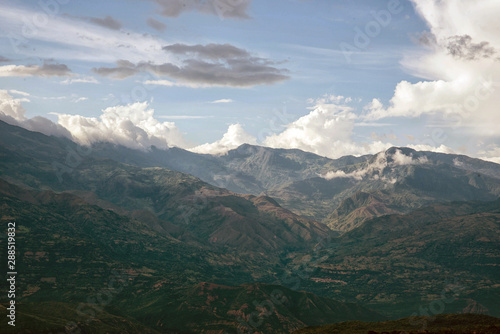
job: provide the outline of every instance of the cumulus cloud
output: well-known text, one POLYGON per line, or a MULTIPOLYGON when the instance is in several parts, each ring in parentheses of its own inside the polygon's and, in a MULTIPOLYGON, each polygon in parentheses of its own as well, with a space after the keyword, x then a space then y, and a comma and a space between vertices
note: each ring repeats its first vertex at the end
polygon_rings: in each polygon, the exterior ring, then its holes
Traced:
POLYGON ((212 143, 208 143, 195 147, 189 150, 197 153, 210 154, 218 155, 227 153, 230 150, 236 148, 245 143, 254 145, 257 144, 256 138, 246 132, 240 124, 231 124, 226 132, 221 139, 217 141, 212 143))
POLYGON ((72 138, 70 132, 63 127, 50 121, 49 119, 39 116, 29 119, 25 117, 26 111, 22 105, 22 102, 29 102, 29 100, 25 97, 18 99, 13 98, 6 90, 0 90, 0 120, 1 120, 12 125, 20 126, 29 130, 32 131, 40 132, 47 135, 62 136, 72 138))
MULTIPOLYGON (((107 108, 102 111, 102 115, 98 118, 75 115, 52 113, 58 116, 58 122, 55 123, 46 118, 38 116, 31 118, 25 116, 26 111, 21 102, 31 102, 25 97, 17 99, 13 97, 5 90, 0 90, 0 120, 32 131, 36 131, 48 135, 63 136, 84 145, 90 145, 97 142, 108 142, 123 145, 127 147, 144 150, 148 149, 153 145, 159 148, 164 149, 175 146, 184 148, 188 146, 182 134, 173 122, 160 122, 154 116, 154 110, 150 108, 147 102, 116 106, 107 108)), ((225 141, 247 140, 240 138, 241 134, 235 133, 232 138, 230 133, 225 141)), ((75 104, 88 98, 83 97, 74 99, 75 104)))
POLYGON ((423 1, 412 0, 417 11, 427 23, 429 31, 421 36, 421 43, 427 45, 426 49, 406 55, 401 64, 410 72, 426 80, 414 83, 403 81, 396 86, 393 96, 386 107, 376 98, 366 108, 366 119, 373 120, 389 117, 418 117, 422 115, 431 115, 449 120, 453 119, 451 126, 462 129, 470 134, 496 137, 500 136, 496 125, 500 123, 500 114, 497 109, 500 104, 499 84, 500 72, 500 63, 497 52, 500 48, 500 34, 498 34, 498 16, 500 12, 500 1, 483 1, 480 7, 476 3, 464 0, 450 1, 427 0, 423 1))
POLYGON ((362 155, 382 151, 393 145, 379 141, 373 141, 369 143, 359 143, 355 142, 351 139, 355 122, 358 117, 354 112, 354 109, 348 105, 353 99, 347 97, 331 95, 327 95, 319 99, 308 101, 315 103, 310 113, 287 125, 284 131, 280 133, 268 136, 264 141, 264 145, 276 148, 294 148, 315 153, 319 155, 335 158, 345 155, 362 155))
POLYGON ((158 77, 168 77, 178 81, 174 82, 167 80, 148 80, 147 83, 171 86, 184 86, 195 87, 216 86, 249 87, 257 85, 277 83, 289 79, 288 70, 276 67, 277 62, 264 58, 254 57, 246 50, 227 44, 190 45, 180 44, 173 44, 162 48, 174 56, 180 57, 180 64, 169 63, 157 64, 150 62, 140 62, 136 64, 126 60, 118 60, 115 67, 102 67, 92 69, 97 74, 115 79, 124 79, 145 71, 158 77))
POLYGON ((75 140, 84 145, 90 145, 97 142, 108 142, 123 145, 127 147, 139 149, 148 149, 153 145, 159 148, 164 149, 175 146, 186 148, 187 144, 178 128, 171 122, 161 122, 154 118, 154 110, 149 108, 148 102, 143 102, 106 108, 102 111, 102 115, 98 118, 81 116, 79 115, 57 114, 59 124, 63 126, 71 132, 75 140))
POLYGON ((62 76, 71 76, 72 74, 70 69, 64 64, 53 64, 45 62, 42 66, 36 65, 8 65, 0 66, 0 77, 18 77, 39 76, 43 77, 62 76))
POLYGON ((169 17, 178 17, 181 13, 192 11, 210 15, 216 15, 223 18, 245 19, 249 18, 248 11, 249 6, 252 0, 173 0, 149 0, 158 4, 160 8, 160 14, 169 17))
POLYGON ((158 31, 163 32, 166 28, 166 24, 153 18, 148 18, 147 23, 150 27, 158 31))

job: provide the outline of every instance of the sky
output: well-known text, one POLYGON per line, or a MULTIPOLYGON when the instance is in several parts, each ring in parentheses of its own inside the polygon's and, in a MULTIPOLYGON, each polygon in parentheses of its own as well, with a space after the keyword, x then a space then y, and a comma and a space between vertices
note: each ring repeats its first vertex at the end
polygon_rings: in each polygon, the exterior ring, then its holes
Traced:
POLYGON ((55 0, 25 1, 1 0, 0 5, 0 120, 49 135, 64 136, 85 145, 105 141, 140 149, 178 147, 201 153, 222 154, 244 143, 280 148, 296 148, 332 158, 348 155, 374 154, 393 146, 406 146, 419 150, 464 154, 500 163, 500 0, 436 0, 119 0, 97 1, 55 0))

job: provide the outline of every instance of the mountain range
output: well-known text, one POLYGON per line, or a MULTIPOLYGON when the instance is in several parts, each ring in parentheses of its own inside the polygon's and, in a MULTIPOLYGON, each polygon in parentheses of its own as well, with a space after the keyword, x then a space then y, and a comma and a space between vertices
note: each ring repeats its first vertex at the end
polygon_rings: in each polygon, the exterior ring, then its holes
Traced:
POLYGON ((16 221, 19 270, 19 328, 5 332, 47 333, 64 329, 69 323, 85 332, 158 333, 288 333, 306 327, 344 321, 379 321, 429 313, 482 313, 499 317, 498 254, 500 217, 500 165, 460 155, 434 153, 394 147, 374 155, 331 159, 298 150, 273 149, 245 144, 220 156, 198 154, 177 148, 141 151, 101 142, 87 148, 64 138, 52 137, 0 122, 0 202, 2 222, 16 221), (120 282, 118 288, 109 282, 120 282))

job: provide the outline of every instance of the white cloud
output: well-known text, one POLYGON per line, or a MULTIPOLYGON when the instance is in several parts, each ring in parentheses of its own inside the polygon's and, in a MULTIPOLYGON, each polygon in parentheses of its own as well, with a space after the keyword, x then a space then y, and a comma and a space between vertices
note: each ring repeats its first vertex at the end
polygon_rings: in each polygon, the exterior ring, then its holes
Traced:
POLYGON ((39 116, 29 119, 25 117, 26 111, 22 105, 22 102, 29 102, 28 98, 15 99, 5 90, 0 90, 0 120, 4 121, 10 124, 23 127, 31 131, 40 132, 47 135, 63 136, 71 138, 71 134, 63 127, 54 123, 46 118, 39 116))
POLYGON ((26 92, 12 89, 8 91, 10 94, 19 95, 26 96, 30 96, 30 94, 26 92))
POLYGON ((61 81, 61 84, 70 85, 68 84, 79 83, 87 83, 98 84, 99 82, 98 80, 91 76, 85 76, 81 77, 72 79, 67 79, 63 81, 61 81))
MULTIPOLYGON (((47 135, 64 136, 84 145, 88 145, 98 142, 108 142, 118 144, 137 149, 148 149, 153 145, 159 148, 164 149, 175 146, 182 147, 187 147, 188 145, 179 129, 171 122, 161 122, 154 118, 154 110, 149 108, 148 102, 110 107, 103 110, 102 115, 98 118, 75 115, 50 113, 58 116, 58 123, 53 122, 46 118, 38 116, 29 119, 24 116, 26 112, 21 102, 29 102, 28 98, 15 99, 5 90, 0 90, 0 119, 10 124, 20 126, 29 130, 40 132, 47 135)), ((75 97, 73 102, 86 101, 86 97, 75 97)), ((238 137, 232 139, 238 140, 238 137)))
POLYGON ((351 178, 359 181, 367 177, 376 180, 380 179, 393 184, 398 180, 393 178, 389 179, 383 176, 381 176, 384 169, 388 167, 392 168, 397 166, 414 165, 425 164, 429 161, 425 155, 415 159, 412 154, 406 155, 400 150, 397 148, 393 154, 386 152, 381 152, 377 154, 372 162, 360 169, 347 173, 343 170, 331 171, 319 176, 329 180, 337 178, 351 178))
POLYGON ((373 141, 369 143, 360 143, 354 142, 351 138, 355 124, 358 117, 354 112, 353 108, 347 105, 353 100, 348 97, 330 95, 326 95, 321 98, 316 100, 309 100, 309 102, 315 103, 310 113, 287 125, 283 132, 269 136, 264 141, 264 145, 276 148, 294 148, 315 153, 319 155, 335 158, 345 155, 360 155, 378 152, 386 149, 393 144, 377 141, 373 141))
POLYGON ((103 63, 113 63, 121 59, 125 59, 135 62, 145 61, 158 62, 176 62, 172 59, 161 49, 167 42, 156 37, 149 35, 126 30, 113 30, 63 15, 50 15, 50 24, 26 25, 24 20, 18 18, 32 18, 37 17, 41 14, 36 11, 0 4, 0 36, 10 38, 16 53, 37 57, 42 54, 47 58, 85 61, 103 63))
POLYGON ((218 99, 220 100, 211 101, 210 103, 216 104, 221 103, 230 103, 235 102, 231 99, 218 99))
POLYGON ((367 106, 365 118, 369 120, 376 120, 388 117, 418 117, 422 115, 434 115, 434 117, 443 117, 456 128, 460 128, 469 134, 494 137, 499 137, 500 114, 497 109, 500 104, 500 52, 500 34, 498 34, 498 17, 500 13, 500 1, 486 0, 480 4, 465 0, 446 1, 430 0, 417 1, 413 0, 416 10, 428 24, 430 31, 425 37, 427 49, 409 54, 402 60, 402 65, 413 74, 427 80, 414 83, 403 81, 397 84, 394 95, 387 106, 383 106, 379 100, 375 99, 367 106))
POLYGON ((148 102, 143 102, 106 108, 102 111, 102 115, 98 118, 88 117, 84 117, 79 115, 57 114, 58 119, 58 123, 68 129, 72 134, 75 140, 81 144, 88 145, 98 142, 109 142, 126 146, 127 147, 139 149, 147 149, 153 145, 159 148, 164 149, 174 146, 182 147, 186 147, 187 144, 178 128, 171 122, 160 122, 154 118, 154 110, 149 108, 148 102))
POLYGON ((478 153, 480 159, 500 164, 500 148, 496 145, 489 145, 479 152, 478 153))
POLYGON ((427 151, 441 153, 451 154, 455 154, 455 151, 449 147, 445 145, 441 144, 440 146, 436 147, 430 145, 424 144, 410 144, 406 146, 417 151, 427 151))
POLYGON ((213 118, 213 116, 209 116, 191 115, 165 115, 161 116, 158 116, 158 118, 163 119, 175 119, 179 120, 196 119, 200 119, 213 118))
POLYGON ((226 132, 221 139, 213 143, 207 143, 190 149, 190 151, 198 153, 219 155, 227 153, 230 150, 236 148, 241 145, 246 143, 255 145, 257 143, 256 138, 247 133, 240 124, 231 124, 226 132))
POLYGON ((173 86, 177 86, 178 84, 174 82, 167 80, 147 80, 143 83, 149 85, 158 85, 171 87, 173 86))

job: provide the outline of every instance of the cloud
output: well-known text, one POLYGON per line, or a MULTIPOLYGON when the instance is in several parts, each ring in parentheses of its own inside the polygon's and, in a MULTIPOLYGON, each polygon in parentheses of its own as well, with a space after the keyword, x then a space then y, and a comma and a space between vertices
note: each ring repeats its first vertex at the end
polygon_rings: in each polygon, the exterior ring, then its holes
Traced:
POLYGON ((110 29, 115 30, 120 30, 123 24, 119 21, 110 16, 106 16, 105 18, 99 18, 91 17, 87 18, 89 21, 100 26, 110 29))
POLYGON ((493 162, 499 164, 500 164, 500 147, 494 144, 490 144, 485 147, 480 151, 478 153, 479 158, 483 160, 493 162))
POLYGON ((235 102, 231 99, 218 99, 220 100, 216 100, 209 102, 213 104, 226 103, 230 103, 235 102))
POLYGON ((8 62, 11 60, 2 56, 0 56, 0 62, 8 62))
MULTIPOLYGON (((10 124, 22 127, 31 131, 36 131, 48 135, 63 136, 84 145, 88 145, 98 142, 108 142, 136 149, 148 150, 152 145, 164 149, 175 146, 186 148, 188 145, 179 129, 171 122, 161 122, 154 118, 154 110, 150 108, 147 102, 116 106, 107 108, 102 111, 102 115, 98 118, 75 115, 52 113, 57 116, 59 122, 55 123, 46 118, 38 116, 29 119, 24 116, 26 112, 21 102, 29 102, 28 98, 15 99, 5 90, 0 90, 0 119, 10 124)), ((74 99, 75 103, 86 100, 84 97, 74 99)))
POLYGON ((164 46, 163 49, 172 53, 179 55, 194 55, 199 57, 204 58, 215 60, 227 59, 234 58, 249 58, 250 56, 249 52, 245 50, 226 43, 227 44, 215 44, 213 43, 205 45, 189 45, 176 43, 178 44, 171 44, 173 45, 164 46))
POLYGON ((108 142, 136 149, 148 149, 153 145, 159 148, 164 149, 175 146, 180 147, 186 147, 187 144, 178 128, 171 122, 160 122, 154 118, 154 110, 149 108, 148 102, 143 102, 106 108, 102 111, 102 115, 98 118, 79 116, 81 115, 56 114, 58 118, 58 123, 70 131, 76 141, 84 145, 88 145, 98 142, 108 142))
POLYGON ((500 114, 497 109, 500 104, 500 63, 496 50, 500 50, 500 34, 498 34, 498 15, 500 11, 500 1, 484 1, 481 6, 466 0, 447 1, 431 0, 420 1, 412 0, 417 12, 428 25, 429 31, 421 35, 420 42, 426 45, 425 49, 407 54, 402 61, 402 65, 412 74, 425 80, 414 83, 403 81, 397 84, 392 98, 385 107, 379 99, 374 99, 365 109, 365 120, 376 120, 391 117, 406 117, 413 118, 425 115, 442 119, 455 129, 460 129, 462 134, 495 137, 500 137, 497 124, 500 124, 500 114))
POLYGON ((166 28, 166 24, 155 19, 150 17, 147 21, 148 26, 158 31, 163 32, 166 28))
POLYGON ((245 143, 254 145, 257 144, 256 138, 247 133, 240 124, 231 124, 228 129, 221 139, 213 143, 207 143, 190 149, 190 151, 198 153, 218 155, 227 153, 230 150, 236 148, 245 143))
POLYGON ((13 90, 9 90, 8 93, 16 95, 29 96, 30 96, 30 94, 26 92, 12 89, 13 90))
POLYGON ((249 18, 248 11, 249 6, 252 0, 173 0, 150 0, 158 4, 160 8, 160 14, 167 17, 177 17, 185 12, 197 12, 210 15, 216 15, 222 18, 245 19, 249 18))
POLYGON ((61 84, 67 85, 75 83, 87 83, 98 84, 99 82, 98 80, 91 76, 82 76, 84 77, 80 77, 72 79, 67 79, 63 81, 61 81, 61 84))
POLYGON ((149 85, 157 85, 171 87, 176 86, 180 86, 180 85, 174 82, 167 80, 147 80, 143 83, 149 85))
POLYGON ((29 102, 29 100, 25 98, 17 99, 13 98, 6 90, 0 90, 0 120, 1 120, 13 125, 20 126, 31 131, 41 132, 46 135, 62 136, 72 138, 71 134, 63 127, 54 123, 46 118, 39 116, 29 119, 25 117, 26 111, 22 105, 22 102, 29 102))
POLYGON ((147 82, 153 84, 175 85, 193 87, 227 86, 232 87, 249 87, 257 85, 277 83, 289 79, 288 70, 275 67, 277 63, 268 59, 251 56, 249 52, 228 44, 189 45, 179 44, 174 44, 162 48, 176 56, 181 56, 180 65, 171 63, 155 64, 151 62, 140 62, 136 64, 126 60, 118 60, 115 67, 102 67, 92 69, 97 74, 115 79, 124 79, 142 72, 146 72, 159 77, 166 77, 177 80, 175 83, 170 84, 170 80, 148 80, 147 82))
POLYGON ((120 59, 127 59, 134 62, 146 61, 157 62, 171 61, 162 48, 167 42, 155 36, 138 32, 110 29, 81 18, 77 19, 68 15, 56 15, 50 17, 50 24, 36 25, 36 34, 30 30, 31 25, 26 26, 20 18, 26 17, 28 18, 39 17, 39 11, 4 4, 0 4, 0 25, 6 36, 11 36, 13 51, 27 57, 38 57, 42 54, 54 59, 64 59, 68 62, 72 60, 87 62, 107 63, 111 64, 120 59), (21 35, 23 29, 28 30, 25 36, 21 35))
POLYGON ((310 113, 287 125, 284 131, 280 133, 268 136, 264 141, 264 145, 276 148, 295 148, 325 156, 332 158, 337 158, 344 155, 360 155, 377 152, 389 148, 392 144, 379 141, 373 141, 369 143, 356 143, 351 138, 356 121, 358 117, 354 112, 354 109, 347 104, 353 100, 350 98, 346 98, 342 96, 327 95, 319 99, 308 101, 315 103, 310 113))
POLYGON ((213 118, 213 116, 206 116, 188 115, 166 115, 162 116, 158 116, 158 118, 163 119, 175 119, 179 120, 196 119, 200 119, 213 118))
POLYGON ((70 69, 64 64, 52 64, 45 62, 42 66, 34 65, 8 65, 0 66, 0 77, 18 77, 39 76, 43 77, 62 76, 71 76, 72 74, 70 69))
POLYGON ((88 100, 88 98, 86 97, 80 97, 76 99, 75 98, 74 103, 77 103, 88 100))
POLYGON ((351 172, 346 173, 344 170, 331 171, 320 176, 328 180, 339 178, 351 178, 359 181, 365 178, 387 181, 391 183, 395 183, 396 179, 387 179, 382 175, 385 168, 393 168, 398 166, 428 164, 428 158, 424 155, 417 158, 413 157, 413 154, 405 155, 401 150, 397 149, 392 153, 387 151, 378 153, 372 161, 363 167, 351 172))
POLYGON ((489 42, 484 41, 480 43, 473 43, 471 36, 467 35, 460 36, 456 36, 448 37, 448 42, 446 45, 449 54, 457 58, 461 58, 467 60, 476 60, 482 58, 489 58, 493 56, 496 52, 494 48, 489 45, 489 42))

